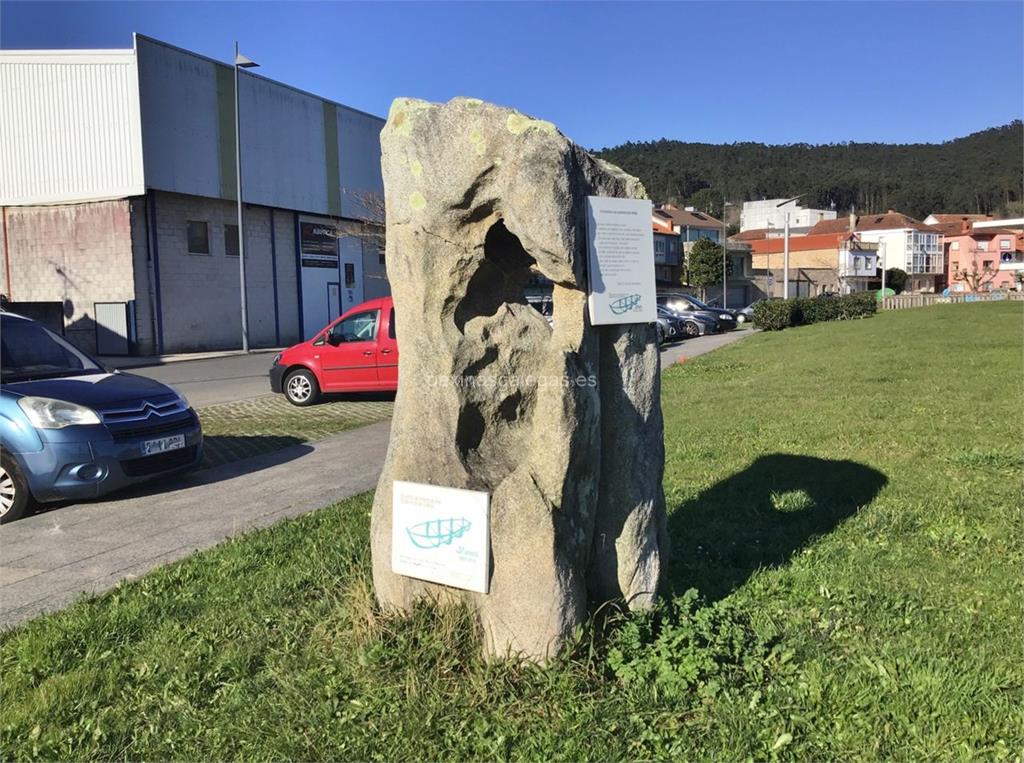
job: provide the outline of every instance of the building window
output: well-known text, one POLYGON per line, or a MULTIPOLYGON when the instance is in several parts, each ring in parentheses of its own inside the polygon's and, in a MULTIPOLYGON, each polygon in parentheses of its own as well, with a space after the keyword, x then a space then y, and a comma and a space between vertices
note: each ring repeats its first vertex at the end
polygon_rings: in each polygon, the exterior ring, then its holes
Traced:
POLYGON ((951 266, 951 270, 955 273, 959 271, 959 262, 957 261, 952 261, 951 266))
POLYGON ((999 248, 1002 250, 1009 250, 1011 243, 1009 239, 1001 239, 999 243, 999 248))
POLYGON ((209 244, 208 224, 204 221, 188 221, 187 226, 188 252, 192 254, 210 254, 209 244))
POLYGON ((977 241, 977 251, 988 251, 988 241, 977 241))
POLYGON ((983 270, 987 271, 992 269, 993 264, 993 260, 984 260, 983 263, 983 270))
POLYGON ((960 248, 960 242, 958 241, 953 241, 955 242, 951 242, 950 246, 951 250, 959 250, 960 248))
POLYGON ((659 238, 655 240, 655 249, 656 253, 661 254, 665 254, 665 243, 664 239, 659 238))
POLYGON ((224 227, 224 235, 225 253, 229 256, 239 256, 239 248, 238 225, 225 224, 224 227))
POLYGON ((382 248, 378 248, 378 263, 381 267, 386 265, 385 254, 385 250, 382 248))

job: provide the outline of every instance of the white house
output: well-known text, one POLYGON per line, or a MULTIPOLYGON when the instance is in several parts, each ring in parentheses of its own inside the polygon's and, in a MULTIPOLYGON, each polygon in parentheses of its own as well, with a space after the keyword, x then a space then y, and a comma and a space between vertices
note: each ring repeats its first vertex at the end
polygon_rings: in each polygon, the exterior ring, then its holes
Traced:
POLYGON ((782 198, 743 202, 740 216, 740 232, 773 228, 781 231, 785 223, 786 214, 789 214, 790 229, 810 228, 822 220, 834 220, 838 217, 836 211, 801 207, 796 201, 782 198))
POLYGON ((944 276, 944 259, 941 230, 893 210, 884 213, 856 216, 852 214, 847 218, 820 222, 811 229, 809 235, 828 233, 856 232, 862 242, 873 242, 878 244, 879 267, 887 269, 898 268, 909 274, 905 291, 924 292, 934 292, 940 289, 944 276))

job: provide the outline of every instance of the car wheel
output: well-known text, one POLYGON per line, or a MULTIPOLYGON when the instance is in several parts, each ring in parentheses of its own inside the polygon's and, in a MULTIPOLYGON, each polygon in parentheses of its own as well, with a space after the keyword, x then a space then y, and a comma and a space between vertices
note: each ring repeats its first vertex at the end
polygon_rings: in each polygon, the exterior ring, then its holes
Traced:
POLYGON ((307 406, 316 403, 320 398, 320 390, 316 378, 309 370, 299 369, 287 375, 284 381, 284 389, 285 395, 289 402, 297 406, 307 406))
POLYGON ((10 522, 23 517, 32 504, 32 499, 26 482, 13 458, 6 453, 1 453, 0 458, 0 524, 10 522))
POLYGON ((687 337, 696 337, 700 335, 700 330, 698 326, 694 323, 689 321, 684 324, 685 333, 687 337))
POLYGON ((656 324, 656 341, 659 346, 665 343, 665 333, 663 328, 660 324, 656 324))

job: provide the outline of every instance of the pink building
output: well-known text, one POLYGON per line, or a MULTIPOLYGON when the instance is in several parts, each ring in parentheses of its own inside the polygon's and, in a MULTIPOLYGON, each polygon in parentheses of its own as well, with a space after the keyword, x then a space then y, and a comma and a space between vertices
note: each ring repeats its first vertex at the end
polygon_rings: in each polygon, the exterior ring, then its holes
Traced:
POLYGON ((945 282, 952 293, 970 291, 976 286, 984 291, 1021 288, 1020 274, 1024 273, 1024 232, 1010 227, 995 227, 987 220, 971 219, 979 216, 964 215, 952 220, 953 215, 942 215, 944 219, 936 225, 942 230, 945 255, 945 282))

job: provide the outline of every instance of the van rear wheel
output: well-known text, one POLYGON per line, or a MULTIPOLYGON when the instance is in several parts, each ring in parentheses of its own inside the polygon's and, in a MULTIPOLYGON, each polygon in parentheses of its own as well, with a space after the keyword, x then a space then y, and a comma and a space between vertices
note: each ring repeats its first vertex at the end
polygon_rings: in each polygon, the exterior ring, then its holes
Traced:
POLYGON ((284 381, 284 393, 289 402, 297 406, 306 406, 314 404, 320 400, 320 390, 316 378, 309 370, 299 369, 288 374, 284 381))
POLYGON ((13 458, 4 451, 0 455, 0 524, 10 522, 18 519, 25 515, 32 504, 32 499, 26 482, 13 458))

